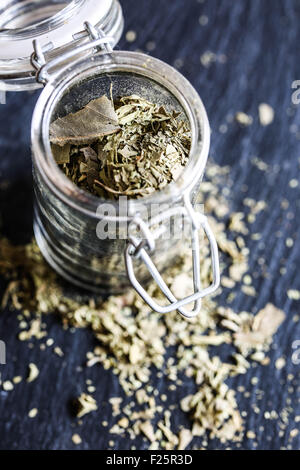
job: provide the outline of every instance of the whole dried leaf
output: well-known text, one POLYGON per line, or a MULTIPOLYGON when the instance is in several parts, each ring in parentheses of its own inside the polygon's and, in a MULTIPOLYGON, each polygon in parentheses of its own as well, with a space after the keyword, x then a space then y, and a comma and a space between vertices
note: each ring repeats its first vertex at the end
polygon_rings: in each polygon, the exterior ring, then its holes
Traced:
POLYGON ((266 307, 259 312, 254 318, 250 332, 241 330, 235 333, 234 337, 238 344, 241 344, 250 347, 255 347, 271 339, 281 324, 285 319, 285 315, 283 311, 275 307, 273 304, 269 303, 266 307))
POLYGON ((117 132, 119 130, 118 119, 111 101, 104 95, 103 96, 91 101, 82 109, 75 113, 72 113, 57 119, 50 124, 50 142, 62 146, 68 143, 71 144, 88 144, 96 141, 99 137, 117 132))

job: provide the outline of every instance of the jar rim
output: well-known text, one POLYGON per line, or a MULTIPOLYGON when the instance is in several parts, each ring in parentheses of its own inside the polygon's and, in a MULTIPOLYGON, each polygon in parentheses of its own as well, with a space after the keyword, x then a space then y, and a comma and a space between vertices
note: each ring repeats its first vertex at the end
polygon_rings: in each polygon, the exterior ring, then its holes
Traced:
MULTIPOLYGON (((64 22, 70 18, 82 4, 86 0, 71 0, 55 13, 48 17, 29 25, 21 26, 14 28, 0 28, 0 39, 8 38, 17 39, 24 39, 28 37, 32 37, 41 34, 59 26, 64 22)), ((19 12, 22 5, 19 2, 16 6, 16 10, 15 15, 13 19, 19 15, 19 12)), ((0 17, 0 27, 1 25, 1 15, 0 17)), ((55 4, 58 6, 60 4, 55 4)))
POLYGON ((117 211, 118 205, 118 200, 109 200, 100 198, 79 188, 63 173, 54 160, 51 150, 49 136, 50 121, 53 110, 65 92, 77 83, 85 80, 94 75, 98 76, 108 71, 121 72, 130 72, 150 78, 166 88, 177 100, 183 108, 189 121, 192 137, 191 147, 188 162, 177 180, 172 182, 162 189, 142 198, 128 200, 128 205, 133 212, 139 211, 139 207, 148 206, 152 204, 169 204, 180 200, 186 192, 190 193, 203 174, 208 156, 210 141, 210 127, 206 111, 203 103, 197 92, 188 80, 179 72, 171 66, 160 60, 140 52, 114 51, 110 53, 98 53, 92 58, 80 60, 63 70, 47 83, 38 100, 33 114, 31 135, 33 160, 41 175, 47 184, 60 200, 87 215, 98 219, 104 217, 97 215, 97 208, 102 204, 111 204, 117 211))

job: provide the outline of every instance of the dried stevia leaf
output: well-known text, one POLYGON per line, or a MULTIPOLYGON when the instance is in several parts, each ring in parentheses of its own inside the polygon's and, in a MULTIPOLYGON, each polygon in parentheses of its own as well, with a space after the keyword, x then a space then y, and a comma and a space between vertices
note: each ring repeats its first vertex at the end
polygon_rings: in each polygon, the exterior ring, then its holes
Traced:
POLYGON ((39 370, 37 366, 33 363, 30 363, 28 367, 29 369, 27 380, 28 383, 32 382, 37 378, 39 374, 39 370))
POLYGON ((81 149, 81 151, 84 156, 86 163, 85 171, 83 172, 86 172, 88 185, 92 188, 94 183, 98 176, 99 172, 100 164, 99 166, 98 156, 95 150, 94 150, 90 147, 85 147, 81 149))
POLYGON ((276 332, 280 325, 285 319, 285 315, 283 311, 277 308, 273 305, 269 303, 266 307, 259 312, 253 319, 248 331, 242 329, 236 332, 234 336, 237 343, 243 347, 255 348, 259 345, 263 345, 267 341, 269 341, 276 332))
POLYGON ((76 399, 75 403, 77 410, 77 414, 75 415, 79 418, 80 418, 89 413, 98 409, 97 403, 95 399, 92 396, 85 393, 83 393, 76 399))
POLYGON ((55 160, 57 164, 66 164, 70 162, 70 151, 71 147, 69 143, 63 146, 52 144, 51 147, 52 153, 55 160))
POLYGON ((62 146, 66 144, 88 144, 96 141, 99 137, 117 132, 119 130, 118 119, 111 101, 104 95, 101 97, 91 101, 82 109, 75 113, 68 114, 65 117, 59 118, 50 124, 50 142, 62 146))
POLYGON ((140 424, 140 429, 150 442, 154 442, 155 440, 155 434, 153 428, 153 427, 150 421, 146 421, 146 422, 140 424))
POLYGON ((181 429, 181 431, 179 433, 178 442, 179 440, 178 446, 178 450, 185 450, 192 440, 193 439, 193 435, 191 431, 188 429, 181 429))

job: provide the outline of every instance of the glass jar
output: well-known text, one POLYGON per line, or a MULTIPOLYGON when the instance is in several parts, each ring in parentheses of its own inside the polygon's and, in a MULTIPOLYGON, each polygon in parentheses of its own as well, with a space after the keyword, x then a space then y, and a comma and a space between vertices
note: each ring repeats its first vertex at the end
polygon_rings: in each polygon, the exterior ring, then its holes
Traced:
MULTIPOLYGON (((47 57, 48 47, 35 42, 35 53, 30 61, 37 69, 37 81, 45 85, 37 103, 32 120, 32 147, 35 200, 34 233, 38 244, 46 260, 64 278, 79 286, 100 293, 119 293, 131 285, 154 310, 164 313, 177 309, 183 316, 192 317, 200 311, 202 297, 213 292, 219 286, 219 272, 217 246, 205 216, 194 210, 193 206, 200 185, 209 151, 210 130, 205 109, 199 96, 192 86, 178 71, 164 63, 145 54, 111 50, 118 34, 108 35, 86 22, 87 37, 81 32, 71 36, 81 42, 73 48, 69 47, 47 57), (56 164, 51 151, 49 136, 50 123, 57 118, 81 109, 91 100, 109 94, 111 90, 114 97, 136 94, 167 109, 180 111, 189 125, 192 138, 189 160, 178 179, 163 189, 141 199, 111 201, 103 200, 81 190, 68 179, 56 164), (178 300, 165 283, 160 273, 174 262, 183 242, 185 220, 188 220, 193 256, 194 294, 184 299, 178 300), (199 234, 203 229, 209 240, 212 257, 213 280, 211 285, 202 290, 200 280, 199 234), (168 300, 168 304, 163 306, 157 304, 150 298, 143 286, 152 276, 168 300), (194 310, 185 310, 185 305, 194 301, 194 310)), ((21 82, 11 81, 7 86, 26 86, 32 78, 32 71, 30 76, 21 78, 21 82)), ((80 1, 74 1, 71 8, 77 8, 80 1)))

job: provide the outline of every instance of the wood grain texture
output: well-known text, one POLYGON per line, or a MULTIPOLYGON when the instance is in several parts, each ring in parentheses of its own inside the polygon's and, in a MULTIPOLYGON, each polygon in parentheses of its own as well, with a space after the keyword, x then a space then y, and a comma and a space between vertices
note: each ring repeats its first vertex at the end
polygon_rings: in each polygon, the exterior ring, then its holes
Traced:
MULTIPOLYGON (((268 209, 258 217, 252 228, 253 233, 262 232, 260 243, 249 240, 251 252, 250 267, 258 294, 256 298, 248 297, 238 291, 232 306, 235 311, 245 310, 256 312, 270 301, 286 312, 287 319, 277 334, 270 353, 271 362, 268 367, 257 366, 244 375, 232 380, 234 388, 242 385, 251 393, 248 398, 238 394, 240 409, 245 411, 246 429, 256 432, 259 449, 300 448, 300 433, 291 441, 289 432, 299 426, 293 419, 300 414, 299 367, 291 361, 293 341, 300 340, 300 323, 293 322, 293 316, 299 313, 299 303, 289 299, 286 293, 289 288, 300 289, 299 198, 300 187, 293 189, 288 186, 292 178, 299 180, 300 150, 300 106, 291 105, 291 83, 300 78, 299 43, 300 0, 208 0, 200 2, 195 0, 123 0, 122 4, 126 22, 125 31, 132 30, 138 32, 135 43, 127 43, 124 34, 118 48, 146 50, 147 44, 153 40, 156 45, 153 55, 171 64, 180 65, 180 70, 192 83, 200 94, 207 108, 212 130, 211 157, 220 165, 230 165, 234 189, 230 197, 233 211, 240 211, 245 196, 268 202, 268 209), (280 419, 266 420, 263 412, 274 410, 280 413, 287 404, 293 409, 288 426, 282 436, 280 432, 280 419), (271 126, 263 128, 258 121, 258 104, 267 101, 275 110, 275 120, 271 126), (228 123, 227 118, 242 110, 254 117, 251 127, 243 128, 234 122, 228 123), (259 387, 264 390, 259 413, 253 411, 257 388, 250 383, 253 376, 259 377, 259 387), (202 66, 200 58, 207 50, 216 54, 216 60, 208 67, 202 66), (263 173, 251 162, 256 155, 270 167, 263 173), (279 371, 274 366, 276 358, 286 357, 286 367, 279 371), (260 257, 267 259, 267 277, 259 268, 260 257), (289 217, 280 205, 283 199, 289 201, 289 217), (198 19, 202 16, 209 18, 207 25, 201 26, 198 19), (287 237, 295 241, 291 249, 285 245, 287 237), (286 267, 286 275, 279 274, 281 267, 286 267), (219 130, 225 123, 228 130, 224 133, 219 130), (296 378, 288 382, 289 373, 296 378)), ((56 318, 46 317, 49 335, 66 352, 63 359, 49 351, 41 352, 37 344, 32 349, 17 340, 18 323, 15 312, 3 311, 0 316, 0 338, 7 343, 7 364, 0 366, 3 380, 17 375, 26 376, 28 362, 35 362, 40 370, 39 379, 31 384, 22 383, 11 392, 0 391, 0 449, 107 449, 109 440, 114 439, 116 449, 129 449, 133 443, 111 435, 100 423, 104 420, 114 424, 107 398, 122 395, 117 377, 99 367, 80 370, 85 361, 86 352, 93 346, 94 340, 89 331, 65 332, 56 318), (95 397, 101 405, 99 412, 86 416, 83 427, 78 425, 70 410, 70 401, 84 390, 86 378, 99 384, 95 397), (75 431, 80 434, 83 443, 76 447, 70 439, 75 431), (39 408, 38 416, 33 420, 28 417, 29 409, 39 408)), ((15 242, 27 242, 32 235, 32 193, 30 147, 30 120, 38 93, 12 93, 7 96, 7 106, 0 106, 0 182, 9 180, 10 186, 0 192, 1 231, 15 242)), ((174 403, 196 387, 188 379, 180 392, 168 392, 165 379, 154 385, 168 394, 168 401, 174 403)), ((179 411, 172 415, 176 429, 181 425, 188 425, 187 417, 179 411)), ((139 449, 146 449, 148 444, 140 437, 134 444, 139 449)), ((245 437, 242 449, 253 449, 253 441, 245 437)), ((219 442, 209 441, 208 449, 225 448, 219 442)))

